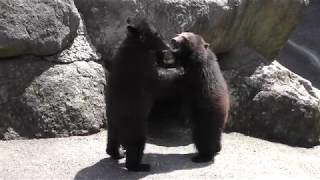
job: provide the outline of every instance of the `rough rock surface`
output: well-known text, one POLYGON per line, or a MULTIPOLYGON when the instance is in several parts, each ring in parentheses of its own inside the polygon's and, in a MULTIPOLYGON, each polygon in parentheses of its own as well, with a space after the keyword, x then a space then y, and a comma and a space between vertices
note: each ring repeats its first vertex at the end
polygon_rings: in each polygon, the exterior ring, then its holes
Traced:
POLYGON ((74 40, 71 46, 56 54, 51 56, 46 56, 45 59, 49 61, 61 63, 71 63, 77 61, 99 61, 101 57, 92 43, 90 37, 88 36, 85 24, 82 18, 81 17, 79 26, 77 31, 77 35, 74 40))
POLYGON ((2 60, 0 67, 0 138, 5 139, 14 139, 19 136, 26 137, 50 137, 74 135, 83 135, 99 131, 105 119, 104 87, 106 81, 103 67, 99 64, 93 61, 87 62, 83 61, 60 65, 56 64, 32 57, 25 57, 14 60, 2 60))
POLYGON ((165 38, 173 37, 177 33, 188 30, 196 32, 204 36, 216 53, 225 52, 237 45, 243 42, 254 48, 267 57, 274 57, 287 39, 290 33, 298 22, 306 3, 304 0, 285 0, 279 1, 261 0, 257 1, 245 0, 241 1, 235 0, 230 1, 212 0, 189 0, 187 1, 175 0, 75 0, 75 4, 83 15, 88 28, 88 32, 94 44, 97 48, 107 59, 111 58, 125 34, 126 18, 137 14, 148 18, 161 32, 165 38))
POLYGON ((320 34, 319 36, 320 28, 320 22, 318 18, 320 15, 320 1, 316 0, 312 0, 310 6, 306 9, 304 18, 301 24, 299 24, 297 28, 290 37, 280 54, 279 62, 285 66, 292 71, 298 74, 311 81, 315 87, 320 88, 320 34))
MULTIPOLYGON (((75 0, 75 4, 83 16, 85 23, 81 22, 81 17, 74 5, 72 0, 57 0, 53 1, 45 0, 2 0, 0 5, 0 138, 7 139, 15 139, 21 137, 49 137, 88 134, 99 130, 105 119, 105 109, 104 88, 106 81, 104 69, 98 62, 101 56, 95 50, 95 46, 105 59, 111 59, 125 35, 126 18, 138 14, 149 18, 167 39, 180 31, 190 30, 203 35, 215 52, 219 54, 231 51, 236 47, 247 45, 269 58, 275 56, 299 20, 307 0, 285 0, 279 1, 261 0, 257 1, 245 0, 186 0, 75 0)), ((255 115, 268 105, 255 106, 258 112, 252 112, 253 98, 260 92, 278 92, 276 88, 265 89, 264 81, 250 79, 258 66, 269 60, 249 54, 242 60, 239 55, 231 58, 237 65, 225 63, 226 67, 231 68, 225 72, 230 77, 231 91, 236 99, 235 103, 242 104, 246 107, 235 106, 231 116, 230 127, 241 128, 242 132, 252 131, 261 132, 260 126, 256 129, 248 128, 262 115, 255 115), (241 69, 236 68, 240 65, 241 69)), ((318 136, 318 126, 309 132, 305 133, 306 127, 317 122, 314 118, 318 113, 311 113, 312 117, 306 116, 306 126, 299 126, 302 130, 296 131, 306 134, 293 135, 286 125, 283 129, 292 144, 298 144, 306 141, 309 145, 315 143, 318 136)), ((259 135, 259 137, 271 137, 282 141, 284 134, 266 131, 267 135, 259 135)), ((267 96, 262 93, 256 99, 255 103, 271 101, 273 96, 267 96)), ((301 106, 295 106, 297 116, 304 115, 301 106)), ((284 102, 278 102, 278 108, 289 105, 284 97, 284 102)), ((268 117, 274 118, 273 111, 266 110, 268 117)), ((310 99, 311 95, 305 92, 303 100, 310 99)), ((275 128, 279 118, 269 123, 275 128)), ((305 107, 316 111, 312 103, 305 107)), ((292 80, 299 86, 302 81, 292 80)), ((285 91, 283 92, 289 94, 296 91, 285 91)), ((286 98, 286 94, 279 94, 286 98)))
POLYGON ((30 138, 35 137, 50 137, 76 135, 84 135, 100 131, 100 128, 104 125, 106 117, 104 89, 106 82, 105 72, 103 66, 97 62, 100 58, 87 35, 85 27, 81 20, 80 26, 77 31, 78 35, 75 39, 70 47, 52 56, 39 57, 29 56, 25 56, 14 58, 0 59, 0 139, 16 139, 26 137, 30 138))
POLYGON ((0 179, 53 179, 96 180, 100 179, 111 180, 115 179, 128 180, 142 179, 151 180, 188 180, 217 179, 236 180, 243 179, 247 180, 268 179, 299 179, 318 180, 320 177, 320 146, 311 149, 295 148, 280 144, 249 137, 237 133, 223 134, 222 149, 221 153, 217 156, 213 164, 199 164, 193 163, 189 160, 195 151, 194 147, 190 143, 183 135, 167 136, 161 140, 176 145, 173 147, 167 147, 166 144, 162 145, 157 144, 158 139, 147 143, 143 161, 152 164, 152 171, 148 173, 129 173, 124 168, 123 160, 120 161, 120 165, 105 154, 105 145, 106 133, 104 132, 90 136, 49 139, 14 141, 0 141, 0 160, 1 164, 0 173, 0 179), (179 144, 184 142, 184 146, 179 144))
MULTIPOLYGON (((247 134, 296 146, 310 147, 320 143, 320 91, 312 86, 309 81, 293 73, 275 61, 271 64, 266 66, 262 65, 265 61, 260 57, 250 52, 251 57, 245 55, 242 50, 243 58, 256 58, 255 63, 261 63, 260 67, 256 69, 255 66, 246 65, 242 67, 243 71, 228 70, 224 73, 229 82, 232 96, 232 106, 230 119, 226 129, 239 131, 247 134)), ((233 59, 231 55, 225 58, 226 61, 233 59)), ((241 58, 240 55, 235 57, 241 58)))
POLYGON ((31 55, 50 55, 59 52, 71 44, 76 34, 80 19, 79 14, 72 0, 41 0, 43 1, 35 0, 0 0, 0 57, 8 57, 28 54, 31 55))
MULTIPOLYGON (((301 130, 294 135, 291 134, 289 123, 284 127, 282 132, 268 132, 261 134, 261 128, 270 127, 263 124, 268 122, 258 123, 263 120, 258 115, 264 108, 268 109, 269 107, 256 106, 252 102, 253 98, 261 89, 259 89, 257 83, 250 84, 246 84, 259 65, 267 64, 270 59, 275 57, 287 39, 290 33, 299 21, 307 1, 301 0, 297 0, 271 1, 267 0, 253 1, 248 0, 240 1, 222 1, 216 0, 204 1, 156 0, 94 0, 90 1, 82 0, 75 0, 75 4, 84 17, 87 27, 88 33, 91 38, 93 43, 102 54, 105 59, 110 60, 117 49, 125 35, 126 20, 128 16, 140 15, 148 18, 160 31, 165 38, 169 38, 182 31, 190 30, 200 34, 211 44, 211 48, 218 54, 223 56, 231 51, 239 50, 231 59, 237 63, 224 63, 229 70, 226 72, 226 76, 230 76, 229 81, 232 87, 231 91, 234 96, 234 102, 229 128, 260 137, 271 139, 295 145, 309 146, 319 143, 318 139, 319 135, 318 128, 317 113, 309 120, 305 120, 317 128, 313 131, 299 135, 307 130, 309 125, 305 124, 292 128, 297 128, 301 130), (251 47, 267 58, 265 58, 252 51, 241 51, 239 47, 245 48, 247 46, 251 47), (253 106, 262 109, 257 109, 253 112, 253 106), (242 69, 237 69, 240 65, 242 69)), ((273 111, 265 110, 265 112, 270 119, 275 119, 270 126, 273 127, 277 126, 282 118, 273 111)), ((284 108, 290 104, 283 99, 277 99, 284 102, 279 102, 277 105, 281 112, 288 113, 284 108)), ((260 98, 256 98, 256 103, 264 102, 267 97, 263 96, 260 98)), ((304 114, 298 105, 293 107, 297 110, 298 114, 304 114)), ((304 98, 309 98, 310 94, 306 93, 304 98)), ((269 91, 281 93, 281 91, 271 90, 269 91)), ((318 112, 311 104, 310 108, 318 112)), ((292 118, 288 117, 294 121, 297 117, 292 118)), ((221 62, 223 63, 224 59, 222 57, 221 62)), ((298 119, 304 122, 303 118, 298 119)), ((263 81, 261 84, 268 83, 263 81)))

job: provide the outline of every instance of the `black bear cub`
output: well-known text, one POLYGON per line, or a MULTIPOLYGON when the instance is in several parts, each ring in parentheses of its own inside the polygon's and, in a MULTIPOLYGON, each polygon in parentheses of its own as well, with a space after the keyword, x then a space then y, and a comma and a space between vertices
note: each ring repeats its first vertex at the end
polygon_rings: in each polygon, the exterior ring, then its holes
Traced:
POLYGON ((175 58, 184 68, 185 73, 184 78, 185 90, 186 94, 184 96, 190 112, 190 119, 192 126, 192 135, 194 143, 199 153, 191 159, 194 162, 206 162, 213 161, 214 156, 221 150, 221 136, 223 128, 228 116, 229 106, 229 97, 227 85, 222 74, 215 55, 209 48, 209 44, 200 36, 190 32, 184 32, 171 39, 172 51, 175 58))
POLYGON ((145 20, 141 18, 132 18, 128 19, 127 36, 123 42, 114 58, 107 87, 107 100, 108 132, 107 153, 114 159, 119 159, 123 156, 118 152, 121 144, 126 151, 126 161, 125 166, 130 171, 150 171, 150 165, 141 163, 146 140, 146 128, 149 115, 154 99, 155 90, 158 83, 157 63, 158 59, 168 47, 154 27, 153 27, 145 20))

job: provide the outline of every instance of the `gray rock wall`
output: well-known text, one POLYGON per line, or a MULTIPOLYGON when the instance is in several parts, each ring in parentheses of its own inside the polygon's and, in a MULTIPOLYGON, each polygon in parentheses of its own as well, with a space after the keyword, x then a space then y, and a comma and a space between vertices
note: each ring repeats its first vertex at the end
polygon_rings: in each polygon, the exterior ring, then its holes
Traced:
POLYGON ((0 57, 8 57, 27 54, 36 55, 47 55, 56 53, 66 48, 74 40, 79 23, 80 18, 72 0, 59 0, 55 1, 49 0, 0 0, 0 57))
POLYGON ((44 0, 2 0, 0 4, 0 139, 15 139, 23 137, 56 137, 74 135, 85 135, 99 131, 106 119, 104 90, 108 77, 99 59, 111 60, 125 34, 127 17, 137 15, 147 17, 161 32, 166 39, 182 31, 190 30, 200 34, 211 44, 211 48, 219 55, 220 63, 230 87, 232 98, 232 107, 227 129, 281 142, 308 147, 319 143, 320 132, 319 117, 319 92, 308 82, 276 63, 268 65, 282 47, 302 16, 306 1, 302 0, 230 0, 226 1, 216 0, 77 0, 58 0, 54 1, 44 0))
POLYGON ((138 14, 148 18, 161 32, 166 39, 172 37, 177 33, 188 30, 196 32, 202 35, 211 44, 211 48, 217 53, 223 52, 227 52, 235 46, 243 43, 252 47, 262 54, 270 58, 275 57, 287 39, 290 33, 302 17, 302 13, 306 2, 303 0, 285 0, 279 1, 271 0, 261 0, 257 1, 245 0, 240 1, 236 0, 225 1, 217 0, 188 0, 184 1, 180 0, 93 0, 89 1, 85 0, 75 0, 75 4, 83 15, 87 26, 88 32, 94 44, 100 52, 104 55, 106 59, 110 59, 119 45, 124 36, 126 21, 127 17, 138 14))
POLYGON ((0 40, 6 37, 5 41, 0 41, 0 138, 5 139, 51 137, 57 137, 73 135, 85 135, 100 131, 101 127, 105 125, 106 115, 104 88, 106 84, 106 78, 103 66, 99 63, 100 57, 87 34, 85 26, 77 10, 72 1, 23 1, 1 1, 0 21, 13 23, 1 24, 4 28, 0 29, 0 40), (27 37, 23 28, 32 28, 27 37))

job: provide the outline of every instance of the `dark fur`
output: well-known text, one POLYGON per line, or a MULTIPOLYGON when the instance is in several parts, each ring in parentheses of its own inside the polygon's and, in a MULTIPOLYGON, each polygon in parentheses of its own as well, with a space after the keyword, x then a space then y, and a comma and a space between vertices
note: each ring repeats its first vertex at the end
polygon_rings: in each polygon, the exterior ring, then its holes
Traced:
MULTIPOLYGON (((157 90, 162 81, 171 81, 175 79, 179 73, 172 73, 168 71, 158 71, 157 62, 164 50, 168 50, 168 47, 156 30, 143 19, 136 18, 129 21, 127 36, 117 53, 113 62, 107 88, 107 96, 108 136, 107 153, 114 159, 118 159, 122 157, 118 150, 121 144, 126 151, 126 166, 129 171, 150 171, 150 164, 141 164, 146 139, 146 128, 147 122, 154 100, 158 93, 157 90)), ((166 87, 166 82, 162 84, 166 87)))
POLYGON ((221 72, 215 55, 207 46, 202 37, 194 34, 192 34, 187 38, 182 38, 177 42, 173 37, 173 45, 175 49, 173 51, 176 60, 180 62, 185 69, 184 81, 185 85, 185 95, 190 112, 191 117, 190 118, 193 130, 193 140, 198 151, 198 155, 191 159, 195 162, 205 162, 213 160, 214 156, 221 150, 221 136, 223 128, 228 116, 229 102, 228 88, 221 72))

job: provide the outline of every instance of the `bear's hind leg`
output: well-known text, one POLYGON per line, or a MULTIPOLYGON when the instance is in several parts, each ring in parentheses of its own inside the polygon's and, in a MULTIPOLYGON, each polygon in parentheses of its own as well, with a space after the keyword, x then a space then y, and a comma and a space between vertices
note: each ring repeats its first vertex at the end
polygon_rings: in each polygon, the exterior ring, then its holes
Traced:
POLYGON ((221 148, 221 132, 218 131, 220 130, 215 130, 215 131, 212 135, 211 133, 211 138, 207 136, 203 135, 198 137, 207 138, 208 142, 207 142, 203 140, 195 140, 195 144, 198 150, 198 154, 196 156, 192 157, 192 161, 198 163, 214 161, 214 156, 218 154, 220 152, 221 148))
POLYGON ((124 147, 126 151, 126 161, 125 165, 129 172, 130 171, 143 171, 145 172, 150 171, 150 165, 141 163, 145 146, 146 140, 146 122, 140 120, 136 121, 133 119, 131 119, 133 123, 122 129, 121 136, 122 138, 121 143, 124 147))
POLYGON ((126 152, 126 165, 125 165, 129 172, 130 171, 141 171, 146 172, 150 171, 151 167, 149 164, 147 164, 141 163, 142 158, 143 154, 144 147, 144 143, 141 144, 132 146, 128 146, 126 152))
POLYGON ((143 92, 135 93, 131 98, 125 105, 125 108, 120 109, 123 111, 121 120, 119 118, 119 124, 122 128, 119 127, 120 142, 126 151, 126 160, 125 165, 128 171, 150 171, 150 165, 141 163, 144 151, 146 141, 147 123, 152 104, 152 99, 148 92, 141 91, 143 92))
POLYGON ((106 151, 108 155, 110 155, 111 158, 116 160, 119 159, 124 158, 124 155, 119 152, 120 148, 120 144, 119 140, 118 133, 115 126, 113 126, 113 124, 109 122, 108 125, 108 138, 106 151))
POLYGON ((214 160, 214 152, 212 148, 212 143, 211 143, 208 141, 213 139, 211 138, 206 135, 208 133, 200 133, 194 132, 197 130, 193 130, 193 140, 197 150, 198 150, 198 153, 191 159, 193 162, 200 163, 209 162, 214 160))
POLYGON ((193 129, 193 140, 196 147, 198 151, 198 154, 192 158, 192 161, 198 163, 214 161, 214 157, 221 149, 221 135, 222 131, 223 121, 220 122, 219 118, 217 116, 213 116, 209 115, 212 113, 207 113, 202 111, 198 111, 195 116, 192 117, 193 129))

